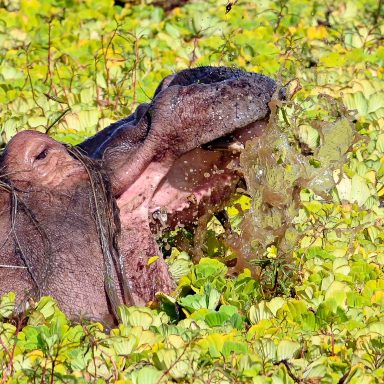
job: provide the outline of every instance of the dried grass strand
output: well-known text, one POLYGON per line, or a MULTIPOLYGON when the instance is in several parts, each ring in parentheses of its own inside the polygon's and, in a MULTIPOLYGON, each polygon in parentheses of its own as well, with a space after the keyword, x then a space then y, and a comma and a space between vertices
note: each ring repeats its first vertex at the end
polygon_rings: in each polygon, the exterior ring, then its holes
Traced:
POLYGON ((92 192, 93 213, 95 219, 104 261, 104 282, 107 294, 114 315, 117 319, 117 308, 120 304, 133 305, 133 299, 129 288, 129 284, 126 277, 124 261, 120 253, 118 245, 118 239, 121 231, 117 205, 114 197, 112 193, 110 182, 108 177, 97 161, 93 160, 86 156, 78 148, 68 148, 69 151, 76 159, 80 161, 86 170, 89 178, 92 192), (119 296, 117 292, 117 287, 121 288, 123 299, 123 303, 119 300, 119 296))

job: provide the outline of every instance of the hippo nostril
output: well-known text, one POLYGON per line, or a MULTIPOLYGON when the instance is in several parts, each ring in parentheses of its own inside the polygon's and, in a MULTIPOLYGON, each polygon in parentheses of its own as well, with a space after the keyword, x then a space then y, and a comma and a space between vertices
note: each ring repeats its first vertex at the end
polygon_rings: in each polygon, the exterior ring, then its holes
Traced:
POLYGON ((48 153, 48 149, 46 148, 38 154, 35 158, 35 160, 41 160, 45 159, 48 153))

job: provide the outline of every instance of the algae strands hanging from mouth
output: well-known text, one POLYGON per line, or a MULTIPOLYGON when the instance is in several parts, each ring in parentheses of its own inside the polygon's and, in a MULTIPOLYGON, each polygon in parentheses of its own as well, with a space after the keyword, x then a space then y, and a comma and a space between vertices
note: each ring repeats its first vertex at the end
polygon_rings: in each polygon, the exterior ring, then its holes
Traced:
MULTIPOLYGON (((304 127, 280 118, 277 110, 272 112, 268 128, 264 134, 248 142, 241 156, 241 165, 252 202, 250 210, 245 213, 241 228, 240 239, 237 239, 236 253, 238 253, 238 265, 243 265, 252 260, 259 260, 268 253, 267 249, 271 246, 277 247, 278 256, 286 256, 297 244, 301 236, 299 230, 295 227, 294 220, 302 206, 300 199, 300 190, 307 187, 322 200, 330 201, 332 191, 336 186, 338 180, 334 181, 334 172, 342 167, 346 160, 347 154, 356 137, 353 126, 345 109, 341 105, 338 117, 331 116, 330 121, 311 121, 305 135, 300 131, 304 127), (308 147, 308 143, 312 144, 310 150, 306 153, 302 149, 304 144, 308 147), (304 143, 298 137, 306 139, 304 143)), ((286 108, 287 104, 283 103, 281 109, 286 108)), ((327 98, 326 102, 336 102, 327 98)))

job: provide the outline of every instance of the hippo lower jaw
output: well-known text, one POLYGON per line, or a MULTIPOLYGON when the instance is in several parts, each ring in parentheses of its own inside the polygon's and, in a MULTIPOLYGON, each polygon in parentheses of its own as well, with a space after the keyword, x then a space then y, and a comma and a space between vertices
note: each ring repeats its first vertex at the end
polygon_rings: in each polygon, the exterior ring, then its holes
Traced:
POLYGON ((121 229, 121 236, 126 239, 119 249, 125 261, 125 267, 134 304, 139 305, 144 305, 149 301, 153 299, 157 291, 161 291, 169 293, 176 287, 170 276, 167 267, 152 233, 149 224, 148 218, 150 201, 158 185, 168 172, 173 163, 173 159, 169 158, 165 158, 160 162, 151 162, 141 175, 119 198, 117 202, 120 211, 121 229), (152 257, 159 257, 152 263, 150 262, 152 257))

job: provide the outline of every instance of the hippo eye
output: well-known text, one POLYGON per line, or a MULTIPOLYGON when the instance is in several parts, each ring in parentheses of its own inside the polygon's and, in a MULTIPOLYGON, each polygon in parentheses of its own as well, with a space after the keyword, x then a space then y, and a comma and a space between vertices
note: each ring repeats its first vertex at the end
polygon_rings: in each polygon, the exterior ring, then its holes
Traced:
POLYGON ((39 153, 36 157, 35 160, 41 160, 45 159, 48 153, 48 149, 45 149, 39 153))

